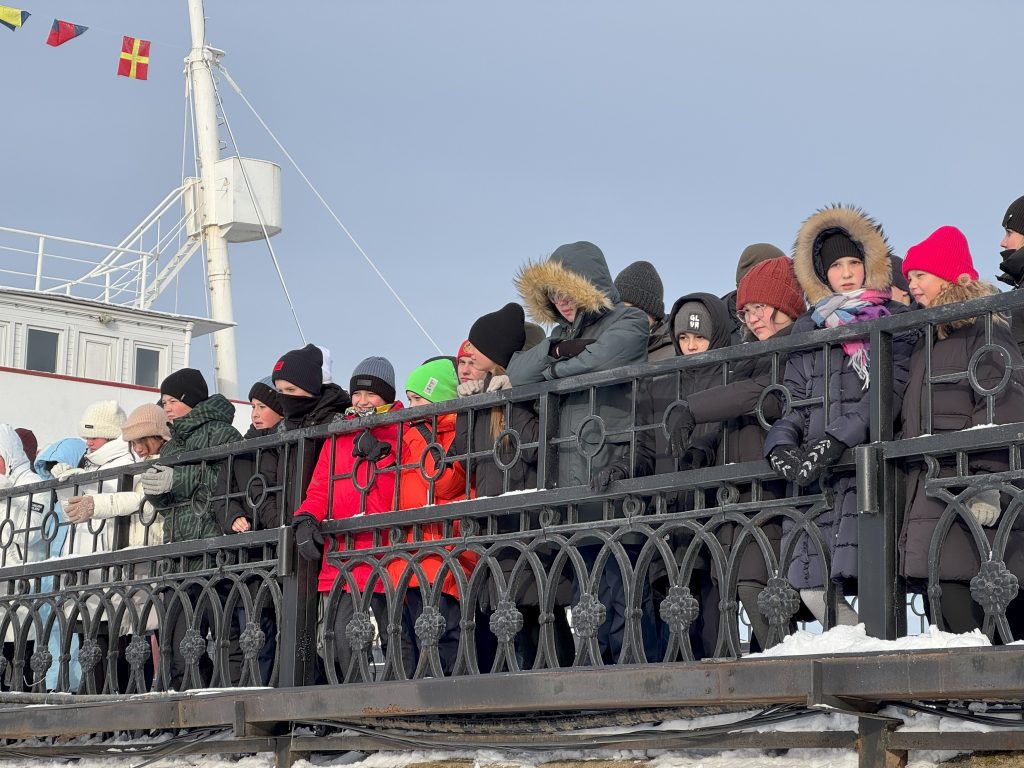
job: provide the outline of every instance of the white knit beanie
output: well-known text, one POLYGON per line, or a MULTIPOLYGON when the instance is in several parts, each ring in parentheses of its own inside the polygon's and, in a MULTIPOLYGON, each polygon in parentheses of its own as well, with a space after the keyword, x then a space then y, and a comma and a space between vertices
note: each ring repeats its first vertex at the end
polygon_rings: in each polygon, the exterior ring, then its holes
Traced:
POLYGON ((101 438, 114 439, 120 436, 121 428, 126 418, 124 411, 119 407, 116 401, 109 400, 95 402, 87 407, 82 416, 79 426, 79 435, 83 438, 101 438))

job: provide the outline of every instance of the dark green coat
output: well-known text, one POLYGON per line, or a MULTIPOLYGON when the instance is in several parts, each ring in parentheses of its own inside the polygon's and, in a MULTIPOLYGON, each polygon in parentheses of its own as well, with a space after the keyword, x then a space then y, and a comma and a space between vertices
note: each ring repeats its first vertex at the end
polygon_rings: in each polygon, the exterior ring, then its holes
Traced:
MULTIPOLYGON (((164 541, 169 542, 186 541, 219 536, 221 532, 214 513, 214 504, 209 500, 215 493, 218 472, 223 462, 201 462, 175 465, 172 488, 168 493, 146 497, 164 516, 164 541)), ((236 408, 220 394, 216 394, 201 402, 186 415, 175 420, 170 424, 171 439, 161 450, 160 457, 162 461, 170 460, 180 454, 242 440, 241 436, 232 424, 236 408)))

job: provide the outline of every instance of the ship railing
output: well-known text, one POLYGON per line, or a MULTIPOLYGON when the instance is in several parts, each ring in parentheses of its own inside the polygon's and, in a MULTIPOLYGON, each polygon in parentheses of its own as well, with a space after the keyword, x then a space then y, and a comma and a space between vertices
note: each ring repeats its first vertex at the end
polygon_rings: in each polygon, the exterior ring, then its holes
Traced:
MULTIPOLYGON (((1024 414, 1010 424, 987 425, 1020 379, 1014 350, 1001 349, 993 332, 1024 304, 1024 294, 1013 293, 827 330, 375 415, 184 454, 165 462, 199 479, 176 506, 72 525, 62 510, 70 496, 111 486, 128 493, 145 463, 0 491, 0 631, 6 639, 1 679, 14 690, 96 693, 248 685, 285 686, 415 679, 735 657, 749 650, 739 619, 741 607, 763 618, 756 644, 772 647, 809 617, 801 580, 813 566, 825 573, 823 628, 835 627, 855 593, 858 617, 871 636, 892 640, 907 633, 908 598, 939 628, 949 628, 941 606, 944 590, 968 590, 982 630, 996 643, 1024 639, 1016 610, 1021 561, 1024 414), (749 418, 765 420, 812 402, 828 410, 836 393, 827 389, 814 397, 789 389, 784 361, 806 350, 829 355, 854 338, 870 342, 868 437, 807 489, 781 481, 761 459, 692 468, 666 454, 665 419, 699 371, 722 383, 745 381, 752 363, 761 363, 767 384, 749 418), (920 386, 925 424, 932 424, 932 393, 965 381, 981 416, 977 427, 900 440, 893 350, 921 340, 927 357, 938 325, 975 317, 991 344, 962 371, 929 370, 920 386), (899 539, 914 476, 925 494, 939 502, 924 577, 905 578, 899 539), (300 557, 290 523, 302 504, 319 461, 328 578, 320 562, 300 557), (401 438, 421 421, 436 435, 453 414, 467 426, 467 443, 408 456, 401 438), (377 467, 352 460, 352 436, 365 428, 388 433, 400 448, 377 467), (457 491, 440 469, 456 465, 496 477, 501 493, 433 504, 474 489, 468 478, 457 491), (599 493, 584 482, 610 455, 622 461, 627 473, 599 493), (971 499, 992 488, 999 491, 999 514, 985 526, 971 512, 971 499), (954 538, 974 556, 967 571, 948 579, 943 554, 954 538), (856 546, 833 547, 835 499, 844 494, 850 505, 843 521, 856 546), (405 483, 426 487, 427 504, 399 510, 405 483), (994 383, 977 374, 986 354, 1008 371, 994 383), (252 530, 219 536, 240 513, 252 530), (506 429, 495 434, 475 427, 499 415, 506 429)), ((718 442, 719 458, 741 448, 727 427, 718 442)))
POLYGON ((180 206, 185 186, 171 191, 117 246, 8 227, 0 227, 0 251, 16 255, 24 266, 0 269, 1 279, 10 287, 77 297, 106 303, 148 308, 154 299, 153 286, 160 281, 168 262, 178 262, 178 254, 185 254, 184 261, 195 251, 195 245, 186 235, 186 217, 180 206))

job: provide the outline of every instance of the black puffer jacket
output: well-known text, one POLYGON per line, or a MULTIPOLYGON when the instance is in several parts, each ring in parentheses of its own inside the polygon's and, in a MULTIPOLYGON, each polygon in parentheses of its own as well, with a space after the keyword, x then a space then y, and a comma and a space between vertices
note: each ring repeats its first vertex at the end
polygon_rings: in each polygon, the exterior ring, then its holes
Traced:
MULTIPOLYGON (((233 533, 232 524, 237 518, 244 517, 255 522, 254 529, 271 529, 291 521, 291 516, 284 513, 282 489, 278 488, 285 478, 279 473, 280 449, 275 446, 233 456, 230 472, 222 471, 218 478, 217 495, 218 499, 217 516, 222 531, 226 534, 233 533)), ((246 440, 276 434, 276 428, 262 429, 251 427, 244 436, 246 440)))
MULTIPOLYGON (((994 417, 989 419, 987 398, 978 394, 968 380, 969 363, 973 354, 986 343, 985 324, 972 318, 937 327, 931 355, 931 377, 962 375, 957 380, 933 384, 931 388, 931 423, 929 428, 926 410, 927 380, 927 351, 922 338, 911 357, 910 377, 902 409, 902 438, 960 431, 988 423, 1005 424, 1024 421, 1024 373, 1014 369, 1002 391, 994 396, 994 417)), ((946 510, 946 502, 926 493, 926 467, 913 464, 908 470, 906 515, 900 537, 901 573, 909 579, 923 580, 928 577, 928 553, 938 522, 946 510)), ((956 518, 940 548, 938 577, 942 580, 968 581, 979 573, 982 561, 977 546, 967 525, 956 518)), ((995 289, 977 280, 964 284, 950 284, 936 297, 930 306, 952 304, 995 293, 995 289)), ((1004 555, 1005 563, 1018 578, 1024 580, 1024 529, 1024 517, 1019 517, 1009 536, 1004 555)), ((1009 471, 1007 452, 1001 450, 971 454, 969 464, 970 475, 1009 471)), ((994 389, 1000 382, 1006 368, 997 355, 984 355, 976 369, 978 382, 984 389, 994 389)), ((1014 368, 1024 365, 1021 355, 1006 323, 997 319, 992 324, 992 343, 1005 349, 1014 368)), ((956 477, 955 463, 951 459, 940 462, 938 477, 956 477)), ((994 542, 1001 525, 983 529, 989 543, 994 542)), ((1004 495, 1002 507, 1008 506, 1004 495)))

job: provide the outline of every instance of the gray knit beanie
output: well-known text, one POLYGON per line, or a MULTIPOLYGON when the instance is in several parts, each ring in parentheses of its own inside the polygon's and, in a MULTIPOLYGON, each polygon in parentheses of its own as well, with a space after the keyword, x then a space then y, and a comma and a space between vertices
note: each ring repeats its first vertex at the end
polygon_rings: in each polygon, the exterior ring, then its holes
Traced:
POLYGON ((677 338, 686 333, 693 333, 711 340, 714 330, 712 316, 704 303, 700 301, 695 300, 686 302, 681 306, 675 316, 674 321, 673 333, 677 338))
POLYGON ((786 257, 785 253, 777 247, 768 243, 757 243, 747 246, 742 252, 737 265, 736 276, 736 284, 737 288, 745 275, 753 266, 764 261, 775 258, 786 257))
POLYGON ((624 268, 614 280, 615 285, 619 292, 621 300, 630 304, 642 310, 659 321, 664 318, 665 313, 664 304, 664 290, 662 281, 656 269, 649 261, 637 261, 624 268))
POLYGON ((350 393, 363 390, 372 392, 380 396, 387 403, 393 403, 395 399, 395 375, 393 366, 385 357, 371 356, 362 361, 354 368, 350 383, 350 393))

